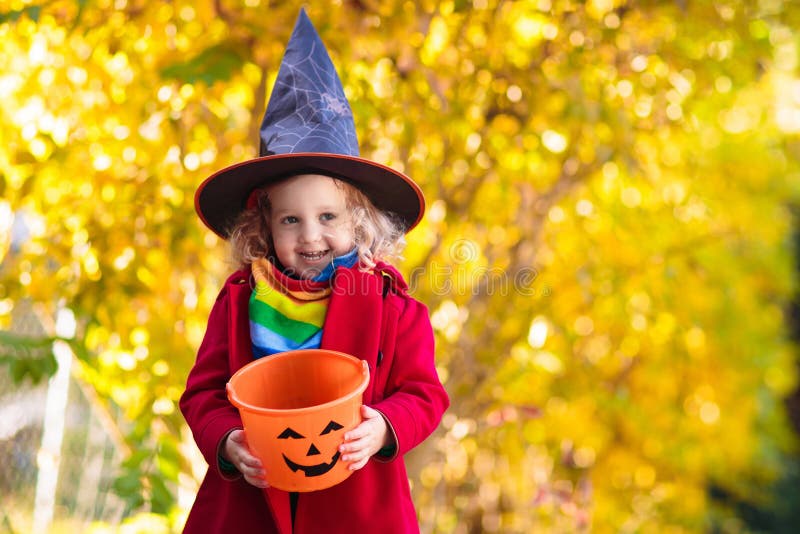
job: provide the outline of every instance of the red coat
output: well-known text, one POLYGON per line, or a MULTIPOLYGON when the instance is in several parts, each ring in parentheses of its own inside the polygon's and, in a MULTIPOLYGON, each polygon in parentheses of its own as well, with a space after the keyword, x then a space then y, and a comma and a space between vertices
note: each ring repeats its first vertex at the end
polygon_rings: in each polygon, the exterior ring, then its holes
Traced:
MULTIPOLYGON (((383 275, 361 272, 357 269, 337 269, 320 347, 352 354, 369 362, 370 381, 363 397, 364 403, 380 411, 389 422, 397 438, 398 454, 388 460, 373 459, 340 484, 328 489, 300 494, 293 533, 398 533, 419 532, 402 455, 423 441, 437 426, 450 401, 435 371, 433 334, 426 307, 406 294, 406 283, 392 266, 381 264, 377 269, 392 279, 393 290, 383 297, 383 275)), ((210 466, 198 493, 184 530, 188 533, 245 532, 268 532, 291 533, 289 493, 272 488, 261 490, 249 484, 240 476, 233 479, 221 472, 217 459, 219 443, 231 430, 243 427, 238 411, 227 400, 225 385, 234 372, 252 360, 248 318, 249 272, 237 271, 226 282, 211 312, 206 333, 180 402, 181 409, 201 452, 210 466)))

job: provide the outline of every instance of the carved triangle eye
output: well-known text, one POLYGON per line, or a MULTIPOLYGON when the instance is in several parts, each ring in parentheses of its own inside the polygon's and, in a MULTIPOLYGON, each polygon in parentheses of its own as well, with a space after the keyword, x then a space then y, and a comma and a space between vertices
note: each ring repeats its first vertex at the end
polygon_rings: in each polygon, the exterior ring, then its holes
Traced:
POLYGON ((305 437, 292 429, 288 427, 278 436, 278 439, 302 439, 305 437))
POLYGON ((333 431, 339 430, 343 428, 343 426, 334 421, 331 420, 325 428, 320 434, 320 435, 324 435, 329 433, 333 431))

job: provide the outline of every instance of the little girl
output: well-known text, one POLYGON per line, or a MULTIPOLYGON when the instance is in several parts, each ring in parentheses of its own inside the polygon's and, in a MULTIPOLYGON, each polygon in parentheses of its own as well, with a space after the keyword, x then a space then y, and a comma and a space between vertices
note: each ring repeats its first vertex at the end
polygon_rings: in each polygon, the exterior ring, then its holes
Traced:
POLYGON ((261 157, 217 171, 198 188, 195 205, 202 221, 230 243, 239 269, 228 278, 211 311, 208 327, 179 405, 209 466, 186 524, 185 532, 402 533, 419 531, 402 456, 434 431, 449 402, 434 365, 433 335, 426 307, 409 296, 401 275, 384 261, 398 255, 404 243, 404 234, 420 220, 425 206, 418 186, 402 173, 359 157, 351 111, 329 58, 306 14, 301 11, 275 84, 261 130, 261 157), (228 402, 225 387, 232 374, 255 358, 300 348, 324 348, 348 353, 368 362, 371 381, 363 394, 362 423, 344 435, 338 453, 354 473, 344 481, 326 490, 295 494, 268 487, 261 462, 250 452, 238 411, 228 402))

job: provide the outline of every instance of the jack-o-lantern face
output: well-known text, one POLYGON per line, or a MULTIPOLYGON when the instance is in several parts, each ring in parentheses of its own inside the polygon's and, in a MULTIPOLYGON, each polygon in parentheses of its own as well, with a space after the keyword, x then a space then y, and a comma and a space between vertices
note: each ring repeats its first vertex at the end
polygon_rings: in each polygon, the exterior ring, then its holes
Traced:
MULTIPOLYGON (((283 453, 283 457, 286 464, 293 472, 302 471, 306 477, 313 477, 322 475, 331 470, 338 461, 340 456, 338 449, 328 463, 319 463, 308 465, 299 464, 289 458, 283 453)), ((288 426, 278 437, 278 439, 305 439, 305 437, 288 426)), ((336 422, 331 420, 319 435, 324 436, 336 431, 340 430, 344 427, 336 422)), ((312 441, 305 456, 310 458, 321 454, 320 450, 316 447, 312 441)))

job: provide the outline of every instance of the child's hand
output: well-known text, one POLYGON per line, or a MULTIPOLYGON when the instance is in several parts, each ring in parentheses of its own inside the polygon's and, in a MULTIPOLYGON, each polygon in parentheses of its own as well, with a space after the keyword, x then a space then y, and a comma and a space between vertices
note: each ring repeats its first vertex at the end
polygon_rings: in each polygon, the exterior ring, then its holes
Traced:
POLYGON ((254 486, 265 489, 268 485, 264 478, 265 472, 259 459, 252 455, 249 450, 243 430, 238 429, 231 432, 228 435, 223 448, 226 459, 236 467, 242 474, 247 482, 254 486))
POLYGON ((364 420, 354 429, 346 433, 344 437, 345 441, 338 449, 342 454, 341 461, 350 462, 349 469, 353 471, 360 469, 365 466, 371 456, 378 452, 382 447, 386 446, 389 434, 386 421, 379 412, 363 404, 361 408, 361 413, 364 420))

